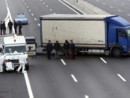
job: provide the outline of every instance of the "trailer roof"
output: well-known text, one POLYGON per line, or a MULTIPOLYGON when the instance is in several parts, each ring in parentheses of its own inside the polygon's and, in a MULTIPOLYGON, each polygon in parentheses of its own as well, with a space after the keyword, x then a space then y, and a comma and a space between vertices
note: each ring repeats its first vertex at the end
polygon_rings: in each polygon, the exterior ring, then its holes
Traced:
POLYGON ((88 14, 90 15, 84 15, 70 14, 50 14, 48 15, 44 15, 39 18, 42 20, 49 20, 47 19, 52 20, 64 20, 62 19, 66 20, 65 19, 69 20, 73 20, 71 19, 76 20, 89 19, 97 19, 95 20, 99 19, 103 19, 107 17, 114 16, 112 15, 95 15, 97 14, 93 15, 88 14))

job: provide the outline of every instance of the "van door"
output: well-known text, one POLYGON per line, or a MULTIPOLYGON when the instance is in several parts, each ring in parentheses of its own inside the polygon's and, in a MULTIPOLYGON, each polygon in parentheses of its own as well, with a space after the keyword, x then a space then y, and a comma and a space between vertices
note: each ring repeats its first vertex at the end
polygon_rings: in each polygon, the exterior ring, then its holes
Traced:
POLYGON ((122 29, 118 29, 117 32, 117 37, 118 35, 117 40, 118 45, 122 46, 125 52, 126 51, 128 50, 128 42, 127 35, 126 31, 122 29))

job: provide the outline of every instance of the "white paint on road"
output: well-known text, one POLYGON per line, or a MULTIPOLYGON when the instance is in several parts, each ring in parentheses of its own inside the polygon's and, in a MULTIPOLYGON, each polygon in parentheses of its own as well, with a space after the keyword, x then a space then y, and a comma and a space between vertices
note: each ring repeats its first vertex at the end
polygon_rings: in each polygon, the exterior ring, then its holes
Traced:
POLYGON ((107 63, 101 56, 100 58, 106 65, 107 63))
POLYGON ((35 21, 38 21, 36 20, 38 19, 34 18, 35 21))
POLYGON ((85 95, 85 98, 89 98, 89 96, 87 95, 85 95))
POLYGON ((29 11, 30 12, 31 12, 30 8, 29 11))
POLYGON ((39 28, 40 26, 40 24, 38 23, 39 28))
POLYGON ((28 5, 26 3, 23 4, 28 5))
MULTIPOLYGON (((30 83, 27 72, 25 70, 24 76, 27 87, 28 92, 29 94, 29 98, 34 98, 31 87, 30 83)), ((12 21, 13 21, 12 18, 10 10, 8 6, 7 0, 5 0, 6 5, 9 19, 12 21)), ((14 34, 14 30, 13 28, 13 32, 14 34)))
POLYGON ((33 12, 31 15, 34 16, 33 12))
POLYGON ((49 10, 52 11, 52 9, 49 10))
POLYGON ((119 74, 116 75, 123 80, 124 82, 128 81, 124 78, 122 78, 124 77, 119 74))
POLYGON ((74 75, 72 73, 71 76, 74 81, 74 82, 78 82, 78 81, 74 75))
POLYGON ((115 8, 113 6, 109 6, 111 8, 115 8))
POLYGON ((130 14, 127 14, 127 16, 130 16, 130 14))
POLYGON ((48 8, 48 5, 45 6, 48 8))
POLYGON ((79 13, 66 4, 60 0, 57 0, 67 7, 76 13, 79 14, 79 13))
POLYGON ((61 62, 64 64, 62 65, 67 65, 63 59, 61 59, 61 62))
POLYGON ((29 98, 34 98, 33 94, 30 83, 28 75, 26 71, 24 72, 24 76, 27 88, 29 94, 29 98))
POLYGON ((120 9, 116 11, 121 12, 122 12, 120 9))

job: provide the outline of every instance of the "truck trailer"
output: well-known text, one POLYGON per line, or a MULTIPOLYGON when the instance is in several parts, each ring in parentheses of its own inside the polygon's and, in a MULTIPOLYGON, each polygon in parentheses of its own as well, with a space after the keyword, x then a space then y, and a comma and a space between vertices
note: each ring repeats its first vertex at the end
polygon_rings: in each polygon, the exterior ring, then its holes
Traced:
POLYGON ((50 14, 48 15, 44 15, 40 17, 40 28, 41 46, 45 48, 46 48, 46 45, 50 39, 52 43, 55 43, 57 40, 62 46, 65 41, 66 40, 70 41, 71 39, 75 43, 76 49, 77 52, 84 51, 91 51, 96 50, 103 51, 106 55, 110 55, 109 54, 113 56, 118 57, 122 56, 124 54, 129 54, 130 52, 130 24, 128 21, 121 17, 117 15, 84 15, 66 14, 50 14))

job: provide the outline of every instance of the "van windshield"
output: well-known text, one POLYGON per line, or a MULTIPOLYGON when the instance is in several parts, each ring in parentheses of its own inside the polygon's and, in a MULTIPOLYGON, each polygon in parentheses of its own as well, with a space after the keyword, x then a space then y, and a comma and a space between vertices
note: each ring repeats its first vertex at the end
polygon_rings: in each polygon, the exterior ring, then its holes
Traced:
POLYGON ((21 53, 26 52, 26 47, 24 46, 7 46, 9 47, 5 47, 5 53, 12 53, 16 52, 21 53))
POLYGON ((129 38, 130 36, 130 29, 127 29, 127 34, 129 38))

